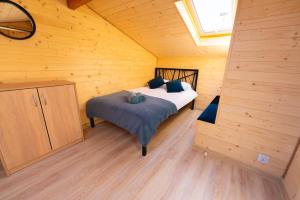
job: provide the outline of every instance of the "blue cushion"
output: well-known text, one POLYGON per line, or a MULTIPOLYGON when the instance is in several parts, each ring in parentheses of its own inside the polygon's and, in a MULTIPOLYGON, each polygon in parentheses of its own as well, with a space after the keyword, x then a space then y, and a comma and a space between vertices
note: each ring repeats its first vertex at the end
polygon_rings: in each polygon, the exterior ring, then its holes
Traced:
POLYGON ((207 122, 212 123, 214 124, 215 122, 218 108, 219 100, 220 96, 216 96, 214 99, 209 105, 203 112, 199 117, 198 120, 204 121, 207 122))
POLYGON ((210 104, 199 117, 198 120, 200 120, 211 123, 215 123, 216 116, 217 112, 218 106, 217 104, 210 104))
POLYGON ((167 87, 167 92, 169 93, 180 92, 185 90, 183 88, 180 80, 173 80, 171 81, 170 81, 166 83, 167 87))
POLYGON ((211 103, 212 104, 219 104, 219 102, 220 96, 216 96, 211 103))
POLYGON ((150 89, 154 89, 159 87, 165 84, 164 79, 163 81, 162 77, 159 76, 149 81, 148 84, 150 89))

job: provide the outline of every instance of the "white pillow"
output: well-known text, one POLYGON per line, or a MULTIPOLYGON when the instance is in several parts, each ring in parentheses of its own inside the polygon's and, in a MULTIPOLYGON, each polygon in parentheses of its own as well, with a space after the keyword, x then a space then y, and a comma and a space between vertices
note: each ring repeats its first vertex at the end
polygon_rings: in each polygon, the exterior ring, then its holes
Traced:
POLYGON ((166 84, 162 84, 164 85, 160 86, 160 88, 167 90, 166 84))
MULTIPOLYGON (((160 86, 160 88, 167 90, 166 84, 162 84, 164 85, 160 86)), ((165 83, 169 82, 169 80, 165 79, 164 80, 165 83)))
POLYGON ((185 82, 181 82, 182 86, 184 90, 185 91, 192 90, 192 87, 189 83, 185 82))

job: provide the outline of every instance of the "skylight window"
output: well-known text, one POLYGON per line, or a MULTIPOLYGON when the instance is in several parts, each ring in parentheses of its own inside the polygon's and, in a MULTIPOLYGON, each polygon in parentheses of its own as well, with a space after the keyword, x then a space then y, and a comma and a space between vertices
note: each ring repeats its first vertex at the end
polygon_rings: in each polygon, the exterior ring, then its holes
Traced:
POLYGON ((205 33, 227 33, 231 32, 233 27, 234 13, 234 0, 192 0, 193 5, 198 19, 200 23, 202 30, 205 33))
POLYGON ((186 8, 185 3, 182 1, 176 1, 175 4, 180 14, 184 21, 196 44, 198 47, 200 44, 200 38, 198 37, 198 33, 196 29, 192 20, 191 16, 186 8))

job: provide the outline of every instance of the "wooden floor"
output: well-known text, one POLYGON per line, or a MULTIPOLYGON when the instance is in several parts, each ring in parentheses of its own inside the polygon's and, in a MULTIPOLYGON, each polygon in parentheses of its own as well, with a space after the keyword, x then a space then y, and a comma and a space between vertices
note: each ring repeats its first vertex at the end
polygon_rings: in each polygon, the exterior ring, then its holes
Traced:
POLYGON ((168 199, 172 200, 183 199, 211 200, 216 199, 241 200, 245 199, 266 200, 278 200, 283 199, 280 181, 266 176, 262 176, 257 173, 210 156, 204 157, 201 151, 192 148, 195 128, 192 123, 200 112, 186 109, 170 119, 161 126, 156 136, 149 147, 149 151, 147 157, 141 157, 140 147, 134 137, 123 130, 108 123, 103 123, 88 131, 86 141, 52 156, 9 177, 5 177, 3 170, 0 171, 0 199, 36 199, 40 200, 53 199, 116 199, 122 200, 133 199, 168 199))

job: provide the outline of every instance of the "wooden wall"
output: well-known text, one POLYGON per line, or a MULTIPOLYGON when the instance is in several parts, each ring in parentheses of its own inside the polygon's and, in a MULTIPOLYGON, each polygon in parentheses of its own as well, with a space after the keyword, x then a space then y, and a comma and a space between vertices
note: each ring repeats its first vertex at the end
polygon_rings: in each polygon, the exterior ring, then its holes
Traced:
POLYGON ((213 99, 216 95, 220 95, 222 82, 224 74, 227 55, 220 56, 218 55, 205 55, 207 56, 189 57, 159 57, 157 61, 157 66, 162 67, 167 67, 190 68, 194 68, 199 69, 199 73, 197 89, 198 96, 196 100, 196 108, 205 109, 207 106, 213 99))
POLYGON ((221 95, 221 100, 216 125, 198 122, 198 128, 196 140, 196 144, 204 148, 218 152, 276 176, 282 176, 290 159, 300 134, 300 48, 299 44, 300 38, 300 0, 240 0, 238 7, 234 30, 229 53, 221 95), (263 165, 256 161, 257 156, 260 152, 270 157, 270 164, 263 165))
POLYGON ((300 148, 298 148, 298 150, 291 165, 287 174, 284 180, 284 184, 287 192, 290 198, 290 200, 299 200, 300 198, 300 148))
POLYGON ((67 8, 65 0, 22 0, 21 3, 32 15, 37 25, 37 31, 33 38, 22 41, 12 40, 0 35, 0 82, 4 83, 11 82, 16 82, 61 79, 69 80, 76 82, 82 118, 85 119, 85 102, 90 98, 97 95, 101 95, 128 88, 138 87, 144 85, 154 74, 154 68, 156 65, 156 57, 147 51, 87 7, 83 6, 75 11, 67 8))

